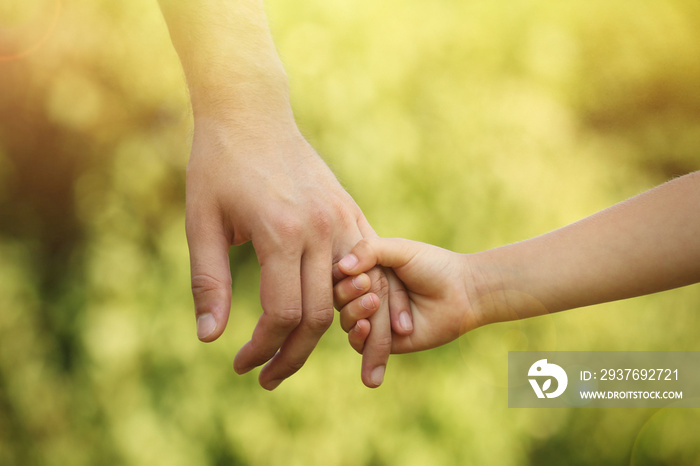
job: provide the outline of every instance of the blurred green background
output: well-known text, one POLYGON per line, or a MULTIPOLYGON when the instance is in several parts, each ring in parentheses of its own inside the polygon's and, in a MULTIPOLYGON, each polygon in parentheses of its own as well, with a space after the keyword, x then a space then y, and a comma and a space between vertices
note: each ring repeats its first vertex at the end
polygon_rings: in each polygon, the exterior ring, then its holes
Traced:
MULTIPOLYGON (((0 6, 0 465, 230 465, 699 464, 698 410, 532 410, 507 408, 507 350, 698 350, 699 286, 534 319, 482 328, 445 347, 423 353, 392 357, 383 387, 370 391, 359 381, 360 358, 346 343, 345 335, 335 323, 302 370, 271 394, 258 387, 255 373, 237 377, 230 366, 235 352, 248 339, 259 314, 257 262, 250 246, 236 247, 232 317, 224 337, 209 345, 196 341, 184 228, 184 172, 192 132, 183 76, 155 0, 10 0, 0 6)), ((385 0, 271 0, 266 3, 273 34, 289 75, 298 123, 382 235, 408 237, 464 252, 478 251, 549 231, 700 166, 700 3, 695 0, 385 0)))

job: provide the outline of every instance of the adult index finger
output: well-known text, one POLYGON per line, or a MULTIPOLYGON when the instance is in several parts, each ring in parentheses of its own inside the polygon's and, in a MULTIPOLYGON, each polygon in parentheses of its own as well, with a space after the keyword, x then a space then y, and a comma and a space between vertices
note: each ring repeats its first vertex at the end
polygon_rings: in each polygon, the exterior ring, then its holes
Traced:
POLYGON ((261 257, 260 297, 263 312, 253 332, 252 339, 240 349, 234 360, 234 368, 240 375, 270 360, 281 347, 286 339, 299 324, 302 318, 302 299, 300 269, 301 253, 296 254, 288 251, 277 253, 269 257, 261 257))
POLYGON ((380 298, 380 306, 376 313, 369 318, 371 329, 364 346, 363 353, 361 375, 364 384, 370 388, 377 388, 383 381, 386 368, 392 345, 392 335, 389 308, 389 284, 383 269, 375 268, 367 272, 373 282, 371 290, 380 298))
POLYGON ((302 313, 301 322, 286 339, 280 350, 262 370, 259 379, 261 386, 269 390, 276 388, 282 381, 299 370, 304 364, 322 336, 332 323, 334 315, 332 297, 332 260, 330 246, 325 248, 316 243, 311 249, 307 250, 302 258, 301 267, 302 313))

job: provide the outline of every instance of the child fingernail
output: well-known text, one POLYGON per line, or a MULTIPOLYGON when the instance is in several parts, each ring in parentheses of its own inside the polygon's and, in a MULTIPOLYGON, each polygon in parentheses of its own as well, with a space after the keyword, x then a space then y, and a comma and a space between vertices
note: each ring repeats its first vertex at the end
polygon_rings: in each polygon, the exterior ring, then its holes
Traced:
POLYGON ((374 310, 376 306, 373 297, 370 295, 365 295, 361 300, 361 304, 365 309, 370 310, 374 310))
POLYGON ((379 366, 374 369, 371 374, 370 379, 372 383, 376 386, 378 386, 382 384, 384 378, 385 370, 385 366, 379 366))
POLYGON ((358 258, 353 254, 349 254, 343 258, 339 263, 339 266, 347 270, 351 270, 354 266, 358 264, 358 258))
POLYGON ((399 316, 399 321, 400 325, 405 331, 409 331, 413 329, 413 327, 411 319, 408 313, 409 312, 403 311, 399 316))
POLYGON ((353 277, 352 282, 353 286, 358 290, 363 290, 367 289, 369 284, 367 275, 363 274, 353 277))

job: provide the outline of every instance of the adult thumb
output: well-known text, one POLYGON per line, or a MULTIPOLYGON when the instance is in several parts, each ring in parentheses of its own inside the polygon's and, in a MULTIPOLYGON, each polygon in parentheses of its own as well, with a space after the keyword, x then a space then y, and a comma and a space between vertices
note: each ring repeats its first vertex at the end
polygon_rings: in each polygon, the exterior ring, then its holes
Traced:
POLYGON ((229 317, 231 298, 231 276, 228 257, 229 243, 223 232, 219 229, 209 227, 204 223, 199 223, 192 226, 188 224, 187 235, 190 257, 192 295, 193 293, 198 338, 202 341, 209 342, 215 340, 223 333, 229 317))

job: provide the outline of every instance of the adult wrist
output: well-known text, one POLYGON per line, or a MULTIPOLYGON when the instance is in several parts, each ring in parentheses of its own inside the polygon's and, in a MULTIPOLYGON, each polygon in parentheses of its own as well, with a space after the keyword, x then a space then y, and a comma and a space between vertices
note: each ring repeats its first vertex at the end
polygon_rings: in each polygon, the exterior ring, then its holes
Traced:
POLYGON ((293 118, 290 102, 288 81, 285 75, 273 75, 261 73, 242 76, 234 72, 229 73, 219 73, 220 76, 210 76, 206 79, 188 79, 188 86, 194 118, 203 117, 229 120, 245 118, 256 120, 283 120, 288 121, 293 118))
POLYGON ((258 139, 282 141, 301 137, 295 121, 286 86, 286 82, 233 83, 212 90, 204 86, 191 86, 191 102, 194 121, 195 133, 206 133, 210 136, 219 136, 228 140, 241 141, 249 141, 258 139))

